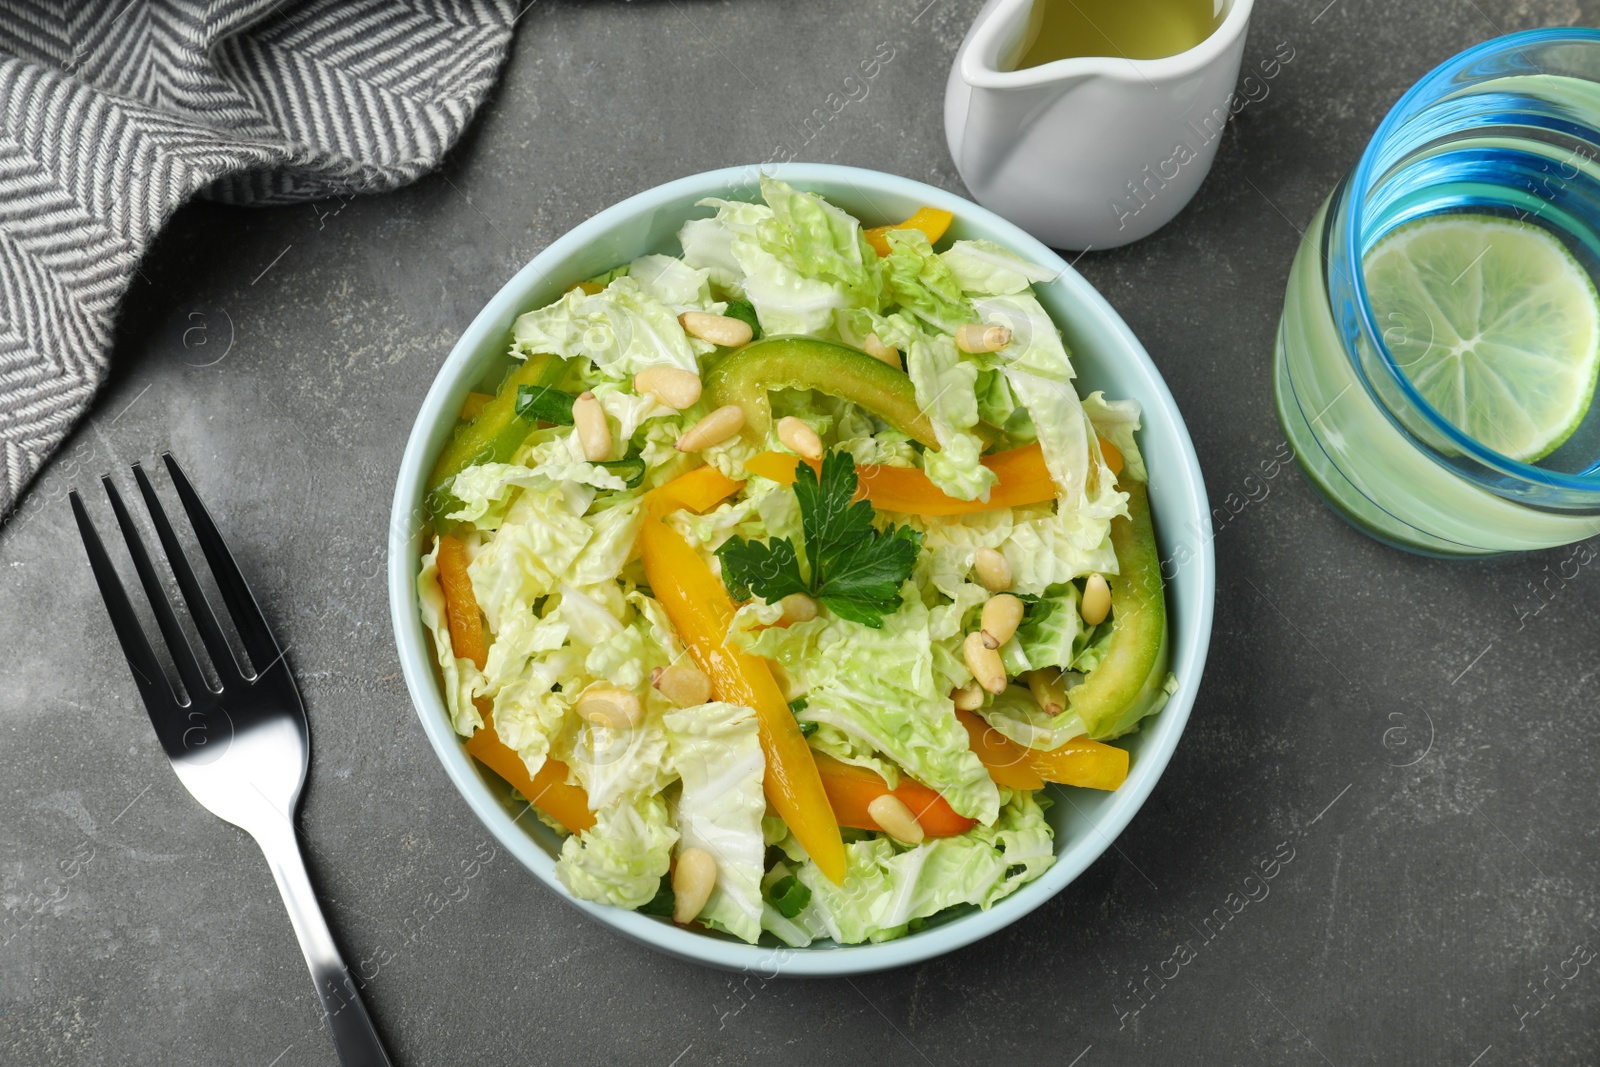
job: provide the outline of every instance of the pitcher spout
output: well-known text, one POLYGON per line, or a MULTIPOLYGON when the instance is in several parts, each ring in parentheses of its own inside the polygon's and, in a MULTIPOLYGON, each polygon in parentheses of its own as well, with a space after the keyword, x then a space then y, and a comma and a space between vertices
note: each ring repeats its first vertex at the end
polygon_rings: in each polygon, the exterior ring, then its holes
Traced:
POLYGON ((990 0, 978 15, 951 70, 947 89, 945 113, 947 139, 959 172, 971 189, 987 181, 1003 164, 1036 121, 1056 102, 1080 84, 1096 76, 1092 61, 1065 60, 1023 72, 1013 69, 1037 34, 1043 8, 1032 0, 990 0))

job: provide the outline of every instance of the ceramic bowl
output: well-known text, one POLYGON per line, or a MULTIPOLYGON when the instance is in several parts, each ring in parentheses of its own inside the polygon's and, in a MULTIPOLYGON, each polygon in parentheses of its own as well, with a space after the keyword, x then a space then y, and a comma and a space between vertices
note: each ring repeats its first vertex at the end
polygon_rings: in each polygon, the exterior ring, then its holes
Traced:
POLYGON ((415 580, 423 547, 421 515, 426 476, 452 430, 466 393, 498 376, 516 315, 550 302, 575 282, 647 253, 679 253, 675 235, 685 219, 709 213, 694 204, 705 196, 758 200, 757 167, 729 168, 686 177, 633 196, 583 222, 540 253, 501 288, 457 342, 423 400, 400 463, 388 540, 391 613, 402 671, 421 723, 451 781, 496 840, 557 897, 615 931, 678 958, 723 968, 803 976, 849 975, 915 963, 964 946, 1028 915, 1083 872, 1123 830, 1149 795, 1178 743, 1198 689, 1211 632, 1215 580, 1207 497, 1192 443, 1171 395, 1145 350, 1106 300, 1049 248, 991 212, 944 190, 894 175, 844 166, 794 163, 765 168, 794 186, 822 195, 870 225, 903 219, 923 204, 946 209, 956 215, 950 237, 991 239, 1060 275, 1035 291, 1063 333, 1079 375, 1077 388, 1140 401, 1145 416, 1140 441, 1150 474, 1149 492, 1168 583, 1172 660, 1179 688, 1165 709, 1123 742, 1132 756, 1128 780, 1114 793, 1050 786, 1057 801, 1049 810, 1058 858, 1045 874, 985 911, 966 907, 939 914, 918 932, 886 943, 843 946, 824 941, 803 949, 748 944, 621 909, 571 899, 555 878, 558 836, 532 818, 518 818, 526 806, 501 779, 469 757, 447 717, 425 628, 419 618, 415 580))

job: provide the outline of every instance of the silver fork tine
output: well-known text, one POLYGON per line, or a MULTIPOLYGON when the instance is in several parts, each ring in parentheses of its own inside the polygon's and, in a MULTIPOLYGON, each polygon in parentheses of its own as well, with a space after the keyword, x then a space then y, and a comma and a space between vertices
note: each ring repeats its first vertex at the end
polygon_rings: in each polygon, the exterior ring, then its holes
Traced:
POLYGON ((255 676, 260 677, 283 657, 252 594, 219 531, 186 476, 170 453, 163 453, 163 458, 183 506, 220 590, 222 599, 242 640, 255 676))
POLYGON ((174 573, 192 618, 226 691, 233 682, 243 681, 243 674, 231 650, 159 499, 141 465, 136 463, 132 470, 168 561, 174 573))
POLYGON ((165 751, 170 755, 184 751, 182 737, 186 724, 180 719, 177 701, 132 607, 127 595, 77 491, 73 490, 68 494, 90 564, 115 631, 152 724, 165 751))
POLYGON ((186 704, 193 704, 211 692, 187 639, 178 622, 145 548, 141 537, 109 476, 103 476, 102 481, 132 559, 187 696, 186 704))

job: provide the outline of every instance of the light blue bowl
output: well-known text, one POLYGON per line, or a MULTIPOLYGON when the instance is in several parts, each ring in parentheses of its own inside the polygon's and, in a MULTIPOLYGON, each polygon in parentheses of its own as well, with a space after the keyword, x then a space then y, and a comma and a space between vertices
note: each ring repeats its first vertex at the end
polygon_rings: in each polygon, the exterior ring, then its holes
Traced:
POLYGON ((705 196, 758 200, 756 167, 732 168, 691 176, 651 189, 599 213, 549 246, 511 279, 478 315, 444 363, 422 404, 400 465, 389 535, 389 585, 392 619, 404 676, 425 732, 454 784, 496 839, 556 895, 616 931, 678 958, 728 969, 803 976, 849 975, 916 963, 968 944, 1028 915, 1074 879, 1106 849, 1144 803, 1178 743, 1199 686, 1211 631, 1215 583, 1209 508, 1192 442, 1170 393, 1142 346, 1102 296, 1046 246, 990 211, 942 190, 895 175, 837 165, 789 164, 767 169, 797 187, 818 193, 872 225, 903 219, 923 204, 954 212, 953 238, 988 238, 1061 275, 1036 289, 1072 351, 1081 393, 1101 388, 1112 398, 1133 397, 1145 409, 1141 444, 1151 475, 1149 488, 1168 584, 1172 663, 1180 687, 1166 708, 1124 743, 1133 755, 1128 780, 1114 793, 1051 787, 1058 801, 1049 811, 1059 857, 1047 873, 986 911, 966 909, 938 916, 917 933, 887 943, 852 946, 819 943, 805 949, 752 946, 628 911, 572 900, 554 877, 558 836, 522 812, 526 805, 496 776, 469 758, 447 718, 415 592, 425 478, 453 427, 466 394, 502 364, 511 325, 518 313, 547 304, 574 283, 648 252, 678 253, 675 235, 685 219, 707 214, 693 205, 705 196))

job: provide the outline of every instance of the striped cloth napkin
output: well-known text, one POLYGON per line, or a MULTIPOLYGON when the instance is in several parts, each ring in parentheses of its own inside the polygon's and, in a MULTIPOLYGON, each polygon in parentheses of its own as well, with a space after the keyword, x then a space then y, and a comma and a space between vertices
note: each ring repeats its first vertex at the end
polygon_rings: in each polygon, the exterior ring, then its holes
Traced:
POLYGON ((87 407, 106 373, 115 315, 144 252, 170 214, 192 194, 236 204, 272 204, 394 189, 432 169, 458 137, 497 78, 517 15, 511 0, 145 0, 26 0, 0 5, 0 518, 11 511, 25 487, 87 407))

